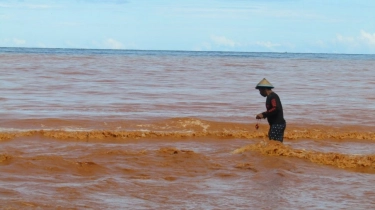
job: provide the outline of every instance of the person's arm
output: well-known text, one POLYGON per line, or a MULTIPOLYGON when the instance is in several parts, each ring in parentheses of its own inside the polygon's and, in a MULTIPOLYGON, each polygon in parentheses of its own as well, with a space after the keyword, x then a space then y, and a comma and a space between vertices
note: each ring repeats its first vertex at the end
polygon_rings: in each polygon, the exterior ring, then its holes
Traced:
POLYGON ((264 119, 265 118, 266 118, 277 114, 278 110, 277 107, 278 107, 276 98, 272 98, 271 101, 270 105, 271 107, 271 108, 267 110, 268 111, 262 113, 264 119))

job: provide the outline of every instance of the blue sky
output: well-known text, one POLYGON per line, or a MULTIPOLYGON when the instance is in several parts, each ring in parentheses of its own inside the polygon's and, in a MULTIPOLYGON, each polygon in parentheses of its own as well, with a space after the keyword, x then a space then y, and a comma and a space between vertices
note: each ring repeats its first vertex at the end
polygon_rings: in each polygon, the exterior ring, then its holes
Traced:
POLYGON ((79 48, 114 49, 167 50, 271 52, 375 54, 375 0, 369 0, 190 0, 57 0, 0 0, 0 47, 79 48))

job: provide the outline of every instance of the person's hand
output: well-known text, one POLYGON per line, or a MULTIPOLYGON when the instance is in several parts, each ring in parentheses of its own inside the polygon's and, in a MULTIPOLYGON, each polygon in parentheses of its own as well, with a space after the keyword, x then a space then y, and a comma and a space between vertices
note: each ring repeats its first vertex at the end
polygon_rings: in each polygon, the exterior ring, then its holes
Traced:
POLYGON ((264 118, 262 113, 261 113, 257 115, 256 114, 256 119, 263 119, 264 118))

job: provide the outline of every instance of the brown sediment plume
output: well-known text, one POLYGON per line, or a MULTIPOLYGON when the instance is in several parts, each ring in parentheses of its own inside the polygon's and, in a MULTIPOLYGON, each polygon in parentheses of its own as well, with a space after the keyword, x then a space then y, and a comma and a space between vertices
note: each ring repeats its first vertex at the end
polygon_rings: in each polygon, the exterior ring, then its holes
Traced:
MULTIPOLYGON (((184 132, 178 131, 174 132, 158 131, 74 131, 76 132, 69 131, 40 131, 43 136, 59 139, 95 139, 116 138, 120 139, 135 138, 141 138, 145 137, 150 138, 171 137, 175 138, 196 137, 230 138, 250 139, 267 137, 267 132, 234 130, 230 131, 210 131, 184 132)), ((316 130, 295 130, 286 132, 284 138, 292 140, 303 139, 332 139, 341 140, 346 139, 369 140, 375 140, 375 133, 368 132, 348 131, 348 132, 316 130)))
POLYGON ((13 158, 10 156, 5 154, 1 154, 0 157, 0 164, 6 164, 13 158))
MULTIPOLYGON (((25 131, 0 132, 0 142, 22 136, 41 135, 47 137, 59 139, 71 139, 82 140, 95 139, 97 140, 110 138, 121 139, 134 139, 146 137, 151 138, 169 137, 176 138, 183 138, 187 137, 191 138, 198 137, 227 138, 254 139, 255 138, 267 138, 269 125, 265 122, 260 123, 260 127, 257 131, 254 127, 255 124, 217 121, 210 121, 197 118, 173 118, 150 121, 116 121, 105 123, 96 121, 74 120, 58 120, 54 119, 36 120, 38 119, 9 122, 9 126, 20 126, 25 128, 35 128, 34 124, 43 124, 43 130, 33 129, 25 131), (77 130, 66 130, 77 128, 77 130)), ((285 133, 284 138, 289 140, 308 139, 332 139, 341 140, 346 139, 369 140, 375 140, 374 126, 358 125, 322 125, 296 124, 288 123, 285 133)))
POLYGON ((127 151, 121 150, 112 150, 108 151, 103 151, 97 154, 102 155, 112 155, 116 156, 119 155, 132 156, 145 155, 147 152, 147 150, 135 151, 129 151, 125 150, 127 151))
POLYGON ((35 133, 39 133, 39 131, 35 130, 31 131, 17 132, 0 132, 0 142, 3 141, 10 140, 18 137, 27 136, 31 136, 37 134, 35 133))
POLYGON ((128 139, 145 138, 143 137, 152 138, 169 137, 176 138, 180 138, 191 137, 189 138, 198 137, 206 137, 229 138, 261 138, 265 136, 265 134, 259 133, 251 133, 244 131, 239 131, 233 132, 223 131, 191 132, 184 132, 178 131, 174 132, 156 131, 39 131, 43 136, 48 137, 59 139, 77 139, 81 140, 88 139, 103 139, 107 138, 128 139))
MULTIPOLYGON (((230 130, 218 131, 194 131, 190 132, 182 131, 114 131, 108 130, 104 131, 100 130, 88 131, 75 131, 53 130, 41 130, 39 131, 33 131, 13 133, 0 133, 0 141, 4 141, 13 139, 17 137, 26 136, 30 136, 40 134, 45 137, 60 139, 67 139, 86 140, 90 139, 95 140, 99 140, 108 138, 121 139, 153 138, 169 137, 174 138, 184 138, 188 137, 190 138, 201 137, 224 138, 252 139, 261 138, 267 138, 267 132, 257 131, 230 130)), ((375 140, 375 133, 371 132, 355 131, 333 131, 327 130, 306 129, 302 130, 285 131, 284 139, 292 140, 305 139, 312 139, 321 140, 328 139, 343 140, 347 139, 366 140, 375 140)))
POLYGON ((195 154, 194 151, 188 150, 180 150, 176 148, 163 148, 159 149, 158 153, 164 155, 167 154, 165 155, 178 154, 186 154, 187 156, 191 156, 195 154))
POLYGON ((190 176, 195 176, 200 173, 206 173, 207 171, 220 169, 222 167, 220 164, 213 162, 210 158, 203 154, 195 152, 191 150, 181 150, 176 148, 168 147, 164 147, 166 148, 161 148, 156 152, 156 156, 157 164, 166 170, 168 168, 173 168, 174 170, 173 172, 174 176, 181 173, 186 173, 190 176))
POLYGON ((303 138, 316 139, 339 139, 337 140, 346 139, 371 140, 375 140, 375 133, 371 132, 351 131, 335 130, 331 130, 309 129, 304 129, 302 130, 298 130, 286 131, 285 136, 286 139, 299 139, 303 138))
POLYGON ((250 170, 254 172, 258 172, 258 170, 253 166, 251 165, 253 164, 247 163, 240 163, 236 164, 235 168, 242 169, 250 170))
MULTIPOLYGON (((164 120, 147 122, 130 121, 126 122, 117 121, 102 127, 91 129, 89 125, 86 130, 79 129, 75 131, 63 129, 50 129, 34 130, 11 132, 0 132, 0 141, 10 140, 17 137, 24 136, 40 135, 46 137, 58 139, 68 139, 84 141, 91 140, 95 140, 99 141, 108 138, 120 140, 125 139, 152 138, 192 138, 199 137, 222 138, 252 139, 261 138, 267 138, 268 134, 268 124, 261 124, 259 130, 254 129, 254 124, 227 122, 210 121, 192 118, 176 118, 164 120)), ((284 137, 287 140, 310 139, 322 140, 329 139, 341 141, 342 140, 361 140, 370 141, 375 140, 374 126, 364 126, 360 125, 352 126, 311 125, 286 124, 287 126, 284 137)), ((74 125, 82 121, 71 121, 74 125)), ((94 123, 81 122, 90 125, 94 123)))
POLYGON ((15 133, 0 133, 0 141, 3 141, 12 139, 16 137, 18 135, 15 133))
POLYGON ((375 169, 375 155, 353 155, 336 153, 330 152, 331 153, 326 153, 314 151, 309 151, 301 149, 295 149, 285 145, 276 141, 262 141, 255 144, 248 145, 233 151, 234 155, 248 151, 256 151, 262 153, 260 154, 279 156, 295 157, 308 160, 312 162, 326 165, 330 165, 335 166, 341 168, 366 168, 375 169))

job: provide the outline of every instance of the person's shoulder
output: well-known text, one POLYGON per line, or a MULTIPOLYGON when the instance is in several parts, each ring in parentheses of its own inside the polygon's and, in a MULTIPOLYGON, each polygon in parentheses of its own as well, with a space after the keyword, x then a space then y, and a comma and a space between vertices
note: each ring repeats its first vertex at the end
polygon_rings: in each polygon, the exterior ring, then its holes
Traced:
POLYGON ((278 94, 274 92, 273 91, 270 95, 269 94, 270 98, 279 98, 278 94))

